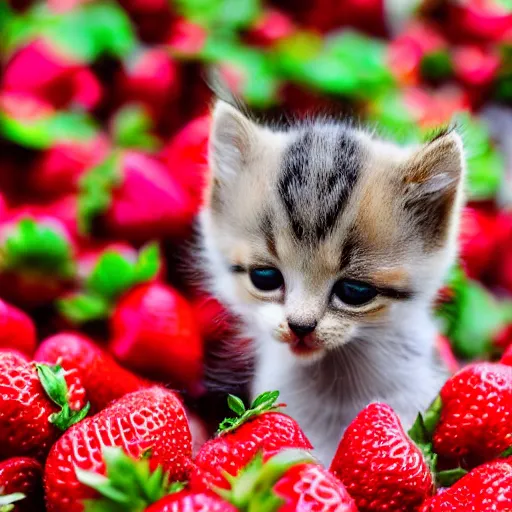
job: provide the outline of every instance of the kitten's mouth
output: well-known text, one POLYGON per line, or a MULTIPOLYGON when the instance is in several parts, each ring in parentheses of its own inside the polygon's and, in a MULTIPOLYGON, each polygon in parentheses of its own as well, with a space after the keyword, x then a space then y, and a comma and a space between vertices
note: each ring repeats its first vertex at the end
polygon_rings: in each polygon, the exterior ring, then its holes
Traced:
POLYGON ((315 354, 321 351, 322 348, 320 344, 315 338, 310 336, 305 336, 307 337, 301 338, 295 337, 288 342, 291 350, 295 355, 305 357, 315 354))

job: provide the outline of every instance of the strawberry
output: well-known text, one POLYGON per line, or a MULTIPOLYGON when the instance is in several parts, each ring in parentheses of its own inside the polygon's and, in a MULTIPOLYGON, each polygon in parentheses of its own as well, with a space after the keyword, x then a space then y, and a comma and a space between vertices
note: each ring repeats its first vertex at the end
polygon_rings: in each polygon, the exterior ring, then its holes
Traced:
POLYGON ((236 332, 236 321, 224 306, 213 296, 206 294, 202 294, 190 300, 194 316, 198 325, 199 330, 202 337, 205 341, 221 341, 233 336, 236 332))
POLYGON ((79 202, 79 222, 83 232, 88 233, 93 228, 110 236, 139 243, 170 236, 181 236, 189 231, 195 214, 196 208, 184 188, 157 159, 143 153, 134 151, 126 151, 111 154, 99 165, 90 170, 81 180, 79 202))
POLYGON ((108 347, 120 362, 130 368, 166 380, 170 380, 188 386, 195 386, 201 377, 203 350, 201 341, 191 309, 186 300, 172 288, 162 283, 157 282, 138 286, 121 298, 114 311, 110 321, 112 337, 108 347))
POLYGON ((147 512, 236 512, 238 509, 223 499, 213 493, 201 492, 197 493, 185 490, 171 494, 163 498, 144 510, 147 512))
POLYGON ((191 436, 182 404, 176 394, 160 387, 150 387, 124 396, 102 411, 72 427, 55 443, 47 459, 44 480, 48 512, 78 512, 83 510, 82 500, 96 497, 96 493, 80 481, 84 471, 105 474, 106 469, 102 451, 106 447, 119 447, 132 457, 137 458, 150 452, 152 464, 161 464, 171 480, 180 480, 186 477, 191 453, 191 436))
POLYGON ((7 457, 27 455, 42 459, 62 432, 73 424, 82 420, 88 412, 89 405, 84 405, 85 392, 77 376, 76 371, 64 371, 58 366, 52 367, 42 364, 32 364, 12 352, 0 351, 0 389, 3 397, 0 406, 0 457, 7 457))
POLYGON ((39 462, 32 458, 26 457, 13 457, 0 462, 0 511, 8 510, 7 505, 13 504, 15 508, 9 509, 15 512, 34 512, 43 508, 42 473, 42 468, 39 462))
POLYGON ((97 411, 101 410, 115 400, 129 393, 150 386, 148 382, 120 366, 112 357, 89 339, 81 334, 69 332, 64 332, 52 336, 44 340, 38 348, 34 357, 35 361, 42 361, 51 364, 59 364, 66 370, 75 370, 90 399, 92 408, 97 411))
POLYGON ((434 488, 433 478, 428 464, 420 450, 406 434, 395 412, 385 403, 372 403, 360 412, 348 427, 339 445, 330 469, 344 484, 361 512, 380 511, 417 511, 424 500, 432 495, 434 488))
POLYGON ((486 511, 503 512, 511 510, 512 506, 512 464, 504 459, 484 464, 473 470, 449 488, 426 501, 420 510, 422 512, 482 512, 486 511))
POLYGON ((64 227, 58 220, 49 218, 39 221, 26 217, 18 221, 7 223, 0 227, 0 249, 3 254, 0 263, 0 288, 4 297, 16 304, 21 304, 31 307, 45 304, 53 300, 67 288, 72 282, 74 271, 72 243, 64 227))
POLYGON ((38 198, 42 196, 53 198, 77 192, 80 177, 85 173, 87 169, 98 164, 106 155, 108 148, 108 142, 105 136, 98 136, 90 140, 60 142, 40 153, 29 172, 29 184, 32 190, 37 193, 38 198))
POLYGON ((36 347, 36 332, 34 324, 31 318, 19 309, 1 300, 0 301, 0 349, 15 349, 31 357, 36 347))
POLYGON ((512 412, 512 367, 497 363, 475 363, 464 368, 448 380, 442 388, 439 397, 430 409, 438 411, 432 438, 434 451, 439 455, 466 465, 471 465, 493 459, 512 446, 512 429, 510 419, 512 412))
POLYGON ((125 246, 118 244, 111 244, 99 255, 94 252, 79 260, 79 271, 86 273, 81 276, 82 283, 81 290, 64 296, 58 301, 57 306, 62 315, 73 325, 81 324, 92 321, 105 320, 112 312, 114 305, 121 295, 138 284, 154 280, 162 276, 162 267, 159 248, 156 244, 149 244, 138 252, 129 246, 125 246), (87 271, 88 262, 86 258, 95 260, 91 268, 87 271))
POLYGON ((183 187, 190 197, 196 211, 202 203, 204 192, 208 179, 208 142, 211 120, 210 115, 204 115, 196 118, 186 124, 171 140, 162 153, 161 157, 172 175, 183 187))
POLYGON ((511 366, 512 366, 512 344, 508 346, 508 347, 503 354, 500 360, 500 363, 504 365, 511 366))
POLYGON ((266 457, 288 448, 312 449, 312 446, 300 427, 292 418, 280 412, 274 411, 279 406, 275 404, 279 395, 277 391, 262 394, 255 399, 250 408, 246 410, 242 401, 238 398, 230 395, 228 401, 230 408, 236 413, 236 417, 227 419, 221 424, 217 437, 205 443, 199 451, 195 459, 195 465, 191 475, 190 487, 194 490, 202 491, 214 486, 229 488, 229 483, 225 476, 225 472, 231 475, 236 475, 240 469, 244 466, 261 450, 266 457))

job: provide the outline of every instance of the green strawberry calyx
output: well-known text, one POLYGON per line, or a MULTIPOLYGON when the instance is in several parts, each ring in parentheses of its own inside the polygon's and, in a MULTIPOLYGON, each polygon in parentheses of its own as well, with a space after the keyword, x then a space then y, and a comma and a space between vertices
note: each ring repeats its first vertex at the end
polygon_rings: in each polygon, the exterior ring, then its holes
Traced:
POLYGON ((438 455, 433 451, 432 436, 434 431, 440 419, 442 407, 442 401, 440 396, 438 396, 424 414, 419 413, 412 427, 408 432, 409 436, 416 445, 421 451, 427 463, 434 478, 436 488, 447 487, 451 486, 468 472, 459 467, 442 471, 438 470, 438 455))
POLYGON ((167 495, 182 490, 186 485, 181 482, 170 482, 168 475, 160 465, 152 471, 150 467, 150 462, 147 454, 135 459, 129 456, 119 447, 103 447, 103 457, 106 468, 106 476, 98 473, 88 471, 75 467, 76 476, 79 482, 97 491, 102 497, 91 500, 84 500, 84 512, 120 512, 124 511, 141 512, 148 506, 167 495))
POLYGON ((279 396, 279 391, 269 391, 261 394, 254 399, 251 405, 248 409, 240 398, 233 395, 228 395, 228 406, 237 416, 226 418, 220 423, 217 435, 225 434, 236 429, 252 418, 263 413, 276 410, 284 406, 284 404, 275 404, 279 396))
POLYGON ((63 279, 69 279, 73 277, 75 268, 72 253, 71 245, 64 235, 55 228, 43 222, 36 222, 32 217, 24 217, 14 225, 7 235, 0 250, 1 267, 7 270, 20 270, 47 275, 56 276, 63 279))
POLYGON ((80 180, 79 185, 78 208, 78 224, 80 232, 85 235, 89 234, 93 227, 94 221, 100 216, 107 211, 111 204, 113 190, 120 186, 122 179, 121 165, 122 156, 119 151, 113 151, 99 164, 87 172, 80 180))
POLYGON ((68 320, 77 325, 92 321, 103 320, 108 317, 118 298, 127 291, 137 285, 152 280, 157 274, 161 266, 161 258, 158 243, 151 243, 140 249, 136 262, 131 261, 115 250, 108 249, 102 253, 85 282, 84 289, 59 300, 56 305, 60 311, 68 320))
POLYGON ((90 403, 88 403, 80 410, 72 410, 69 404, 69 396, 68 389, 63 368, 59 365, 51 366, 45 364, 35 363, 38 376, 42 386, 48 397, 60 408, 60 412, 52 413, 49 417, 49 421, 58 428, 64 431, 74 424, 77 423, 86 417, 90 409, 90 403))
POLYGON ((261 451, 239 472, 237 476, 233 476, 226 472, 223 473, 230 485, 230 489, 213 488, 213 491, 240 510, 250 512, 262 511, 269 512, 277 511, 285 502, 273 492, 273 487, 286 472, 293 467, 302 464, 317 464, 316 459, 307 451, 296 449, 289 449, 278 453, 264 462, 261 451))
POLYGON ((2 494, 2 489, 0 489, 0 512, 9 512, 15 509, 15 503, 20 501, 26 498, 25 494, 18 492, 5 495, 2 494))

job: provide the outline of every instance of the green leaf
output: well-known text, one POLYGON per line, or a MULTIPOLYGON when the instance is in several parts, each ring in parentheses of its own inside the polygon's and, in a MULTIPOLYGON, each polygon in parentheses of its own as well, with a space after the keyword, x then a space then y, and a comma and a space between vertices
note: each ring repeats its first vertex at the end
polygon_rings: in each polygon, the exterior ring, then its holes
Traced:
POLYGON ((506 458, 512 456, 512 446, 509 447, 501 453, 499 457, 502 458, 506 458))
POLYGON ((57 307, 61 314, 73 323, 79 325, 88 322, 106 319, 110 313, 110 307, 103 297, 98 296, 87 293, 78 293, 70 297, 64 299, 60 299, 57 303, 57 307))
POLYGON ((151 243, 142 248, 139 252, 138 259, 135 265, 134 273, 135 281, 139 283, 145 282, 150 280, 156 276, 161 266, 159 245, 156 243, 151 243))
POLYGON ((439 422, 442 409, 443 405, 441 397, 437 396, 425 413, 423 419, 425 428, 430 437, 433 433, 436 427, 439 422))
POLYGON ((47 396, 57 405, 62 409, 59 412, 51 414, 47 420, 61 430, 66 430, 74 424, 82 420, 88 413, 90 409, 90 405, 88 402, 85 407, 79 411, 72 410, 69 405, 68 387, 65 378, 65 373, 60 365, 50 366, 39 363, 35 363, 36 368, 40 382, 47 396))
POLYGON ((453 469, 441 471, 436 473, 436 485, 439 489, 439 487, 450 487, 459 480, 467 474, 468 472, 462 468, 458 467, 453 469))
POLYGON ((225 418, 221 423, 217 432, 217 435, 221 435, 236 429, 252 418, 266 412, 278 409, 282 404, 278 405, 275 403, 279 395, 279 391, 275 391, 271 392, 265 392, 258 396, 253 402, 251 408, 245 410, 245 406, 241 400, 233 395, 228 396, 228 406, 237 413, 237 417, 225 418), (243 406, 244 410, 241 415, 236 411, 241 411, 243 406))
POLYGON ((421 451, 432 473, 435 474, 437 467, 437 454, 434 453, 430 433, 426 427, 422 414, 418 414, 415 422, 408 432, 409 437, 414 441, 416 445, 421 451))
POLYGON ((100 257, 92 272, 88 278, 85 286, 94 294, 101 296, 108 302, 116 298, 121 294, 132 286, 135 280, 135 265, 117 252, 112 250, 106 250, 100 257))
POLYGON ((243 402, 240 398, 230 394, 229 396, 228 394, 228 404, 229 408, 239 416, 242 416, 246 410, 245 406, 243 402))
POLYGON ((151 116, 142 105, 127 105, 118 111, 112 121, 112 131, 114 140, 118 146, 128 148, 136 148, 151 151, 158 149, 159 145, 159 139, 150 133, 153 128, 153 122, 151 116))
POLYGON ((14 504, 26 498, 25 494, 18 492, 13 493, 6 495, 0 495, 0 512, 9 512, 13 510, 15 506, 14 504))
POLYGON ((449 77, 453 74, 453 66, 449 52, 445 50, 440 50, 428 53, 424 55, 420 63, 421 73, 425 77, 439 80, 440 79, 445 79, 449 77))
POLYGON ((54 145, 59 142, 80 141, 84 141, 89 140, 95 137, 97 133, 97 128, 93 121, 84 113, 68 111, 49 114, 44 114, 40 117, 28 119, 10 117, 7 113, 0 111, 0 134, 8 140, 19 145, 35 149, 46 149, 54 145))
POLYGON ((86 175, 82 177, 79 184, 78 213, 78 221, 79 227, 82 233, 86 234, 90 232, 94 219, 106 211, 110 206, 112 199, 112 192, 120 183, 122 179, 121 167, 121 154, 115 151, 108 156, 97 166, 90 170, 86 175))

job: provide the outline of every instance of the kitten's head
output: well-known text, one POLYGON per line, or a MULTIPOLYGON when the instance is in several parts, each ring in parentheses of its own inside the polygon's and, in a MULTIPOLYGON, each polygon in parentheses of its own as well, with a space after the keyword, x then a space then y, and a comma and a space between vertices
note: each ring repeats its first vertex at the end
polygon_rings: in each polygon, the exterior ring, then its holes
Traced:
POLYGON ((455 132, 449 131, 420 147, 404 148, 375 139, 367 133, 338 122, 321 120, 300 124, 282 131, 258 125, 229 104, 219 101, 214 108, 210 147, 211 182, 201 220, 206 254, 215 291, 241 316, 255 333, 289 344, 292 351, 305 360, 315 360, 337 347, 349 342, 366 329, 384 324, 402 308, 404 312, 414 304, 427 309, 455 255, 458 218, 461 204, 464 167, 461 140, 455 132))

